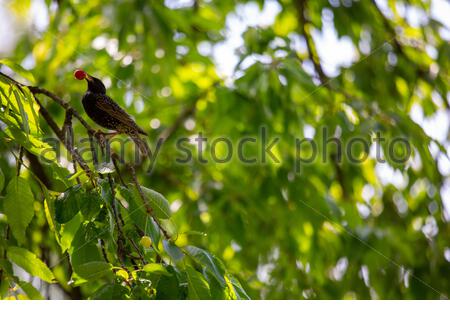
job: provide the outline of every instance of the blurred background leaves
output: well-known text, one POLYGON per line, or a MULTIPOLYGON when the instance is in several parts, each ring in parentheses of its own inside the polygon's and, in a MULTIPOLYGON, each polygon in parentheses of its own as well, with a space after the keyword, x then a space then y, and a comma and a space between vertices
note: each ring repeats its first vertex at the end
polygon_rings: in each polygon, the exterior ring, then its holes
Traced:
MULTIPOLYGON (((450 189, 449 136, 449 27, 433 13, 438 5, 449 14, 449 6, 441 1, 354 1, 350 0, 208 1, 96 1, 4 1, 1 14, 11 14, 10 23, 0 25, 14 35, 14 43, 1 50, 2 56, 23 67, 16 77, 48 89, 67 100, 82 114, 81 97, 86 88, 84 83, 72 80, 73 69, 81 68, 104 81, 110 96, 129 112, 149 135, 153 150, 160 135, 170 129, 171 135, 160 151, 152 175, 139 175, 143 185, 158 191, 168 199, 173 214, 170 219, 179 234, 176 243, 181 247, 190 244, 204 247, 222 259, 231 273, 236 275, 251 298, 284 299, 320 298, 325 299, 359 298, 406 299, 441 298, 449 295, 449 209, 450 189), (320 146, 323 126, 344 144, 355 137, 371 138, 375 132, 381 132, 388 142, 398 136, 407 139, 412 146, 412 158, 404 163, 377 163, 372 156, 358 165, 345 158, 340 163, 319 147, 319 160, 301 168, 301 175, 295 172, 295 138, 312 138, 320 146), (210 139, 223 136, 235 141, 244 136, 257 136, 264 125, 270 136, 279 136, 281 140, 274 150, 283 161, 245 165, 233 159, 230 163, 218 164, 211 161, 209 143, 204 151, 208 164, 195 160, 183 165, 174 161, 180 155, 174 144, 178 137, 194 137, 200 132, 210 139)), ((2 139, 0 167, 8 182, 14 175, 14 162, 8 154, 8 143, 2 139)), ((34 221, 31 225, 35 250, 50 240, 42 222, 34 221)), ((187 284, 205 288, 196 270, 189 267, 187 284)), ((63 122, 64 112, 49 100, 46 105, 59 124, 63 122)), ((56 182, 56 175, 50 175, 54 181, 54 191, 62 192, 66 189, 56 182)), ((74 126, 76 138, 86 134, 81 125, 74 126)), ((247 157, 258 155, 258 150, 249 146, 247 157)), ((194 144, 187 144, 195 156, 199 151, 194 144)), ((42 122, 41 129, 46 136, 51 133, 42 122)), ((385 143, 381 145, 386 155, 389 146, 385 143)), ((201 289, 194 298, 204 298, 201 289)), ((30 122, 30 130, 35 130, 36 123, 30 122)), ((9 73, 8 63, 1 70, 9 73)), ((233 282, 231 277, 220 281, 233 282)))

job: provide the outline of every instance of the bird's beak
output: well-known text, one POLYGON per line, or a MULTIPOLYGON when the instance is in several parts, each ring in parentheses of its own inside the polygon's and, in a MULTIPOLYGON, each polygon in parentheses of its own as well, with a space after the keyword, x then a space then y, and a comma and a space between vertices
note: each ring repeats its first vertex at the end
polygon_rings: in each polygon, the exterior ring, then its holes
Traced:
POLYGON ((86 74, 85 79, 88 81, 92 81, 93 79, 90 75, 86 74))

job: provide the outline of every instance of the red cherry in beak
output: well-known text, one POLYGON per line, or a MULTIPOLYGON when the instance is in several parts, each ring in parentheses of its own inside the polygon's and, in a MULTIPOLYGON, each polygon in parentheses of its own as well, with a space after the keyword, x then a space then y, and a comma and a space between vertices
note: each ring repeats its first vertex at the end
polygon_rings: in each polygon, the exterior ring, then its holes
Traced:
POLYGON ((76 69, 74 73, 74 77, 79 80, 81 80, 85 79, 87 75, 86 72, 80 69, 76 69))

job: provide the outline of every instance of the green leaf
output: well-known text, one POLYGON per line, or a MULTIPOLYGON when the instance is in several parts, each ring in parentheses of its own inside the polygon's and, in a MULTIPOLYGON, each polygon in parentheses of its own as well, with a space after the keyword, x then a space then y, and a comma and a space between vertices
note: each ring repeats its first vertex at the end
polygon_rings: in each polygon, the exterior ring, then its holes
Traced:
POLYGON ((297 81, 307 93, 317 89, 311 78, 304 70, 298 62, 292 59, 287 59, 284 61, 284 65, 286 69, 292 76, 292 80, 297 81))
POLYGON ((210 289, 208 283, 203 276, 203 275, 190 266, 187 266, 185 271, 188 284, 188 299, 196 300, 200 300, 211 299, 210 289))
POLYGON ((23 281, 19 281, 18 284, 28 297, 29 298, 33 300, 44 300, 44 299, 38 290, 31 284, 27 282, 23 281))
POLYGON ((59 223, 63 224, 69 221, 78 213, 80 209, 80 205, 83 201, 83 191, 80 185, 76 185, 71 187, 64 192, 60 194, 60 195, 55 201, 55 220, 59 223))
POLYGON ((184 297, 183 292, 182 285, 179 280, 178 272, 173 266, 168 266, 167 269, 171 274, 173 276, 161 276, 161 277, 157 284, 157 294, 156 299, 180 299, 184 297))
POLYGON ((7 193, 4 200, 3 210, 8 219, 8 223, 11 227, 12 232, 14 236, 20 243, 24 243, 26 241, 25 232, 34 215, 34 197, 27 180, 21 177, 14 177, 9 183, 7 187, 7 193))
POLYGON ((132 221, 136 225, 140 228, 144 230, 145 234, 146 235, 150 236, 154 245, 157 246, 160 240, 160 233, 159 228, 153 220, 146 211, 142 202, 137 192, 135 193, 131 191, 127 188, 122 185, 119 189, 121 194, 125 199, 128 203, 128 216, 132 221))
POLYGON ((0 93, 5 97, 6 105, 8 111, 4 113, 0 113, 0 119, 10 126, 20 129, 27 138, 31 134, 36 138, 40 138, 41 131, 39 125, 39 121, 38 114, 39 108, 32 95, 27 87, 18 87, 15 83, 10 83, 0 88, 0 93), (9 94, 5 94, 7 90, 9 94))
POLYGON ((0 64, 8 66, 9 68, 15 72, 33 83, 37 82, 36 81, 33 74, 28 70, 25 69, 20 65, 8 59, 1 59, 0 62, 0 64))
POLYGON ((153 212, 157 218, 165 219, 169 219, 170 217, 170 212, 171 214, 169 203, 167 199, 161 194, 151 189, 144 187, 142 187, 142 189, 149 202, 150 207, 153 209, 153 212))
POLYGON ((0 282, 0 299, 3 299, 8 296, 9 292, 10 282, 9 280, 5 278, 5 279, 0 282))
POLYGON ((0 133, 7 135, 11 139, 23 146, 26 149, 37 156, 41 156, 45 158, 50 161, 54 161, 55 152, 53 148, 48 144, 44 142, 38 138, 32 135, 28 135, 21 129, 13 124, 9 120, 3 119, 7 122, 8 126, 4 131, 5 132, 0 131, 0 133))
POLYGON ((130 292, 128 292, 127 287, 125 287, 119 284, 106 284, 96 291, 89 299, 100 300, 113 300, 124 299, 125 295, 130 292))
POLYGON ((232 287, 232 288, 237 299, 242 300, 250 300, 250 298, 243 288, 239 281, 233 276, 231 275, 227 275, 228 280, 229 278, 229 283, 231 283, 232 287))
POLYGON ((52 272, 45 263, 40 260, 35 254, 23 248, 15 247, 13 246, 8 248, 7 255, 8 259, 14 263, 22 268, 33 276, 39 277, 41 279, 51 284, 54 280, 54 276, 52 272))
POLYGON ((59 230, 60 238, 60 244, 62 251, 63 252, 64 252, 70 248, 72 244, 72 242, 77 232, 80 227, 82 222, 82 218, 81 214, 78 214, 68 222, 61 226, 61 229, 59 230))
MULTIPOLYGON (((161 219, 170 219, 170 208, 169 203, 165 197, 159 193, 151 189, 141 186, 142 190, 147 200, 149 205, 152 208, 154 216, 161 219)), ((138 191, 131 185, 129 185, 129 188, 121 187, 121 191, 126 198, 129 203, 131 199, 134 203, 132 209, 130 206, 130 211, 139 210, 145 211, 144 203, 138 191)))
POLYGON ((28 135, 30 132, 29 122, 30 120, 28 115, 25 110, 23 103, 22 105, 22 100, 17 90, 14 90, 13 92, 15 97, 21 114, 22 120, 22 128, 24 132, 28 135))
POLYGON ((212 299, 217 300, 225 300, 229 299, 229 295, 228 292, 229 288, 227 286, 223 286, 213 277, 207 279, 210 287, 211 297, 212 299))
POLYGON ((184 255, 180 248, 177 247, 172 241, 164 240, 163 241, 163 245, 164 249, 169 256, 170 256, 172 260, 176 263, 182 260, 184 256, 184 255))
MULTIPOLYGON (((52 162, 45 165, 46 168, 49 172, 51 176, 55 181, 57 184, 61 184, 64 189, 64 190, 68 188, 73 185, 71 184, 67 178, 70 174, 69 170, 66 168, 61 166, 57 163, 56 162, 52 162)), ((81 169, 80 171, 77 172, 81 172, 81 169)))
POLYGON ((101 188, 101 195, 103 199, 106 204, 111 204, 113 200, 111 186, 108 179, 99 179, 99 184, 101 188))
POLYGON ((71 261, 74 272, 80 277, 87 280, 101 277, 101 276, 109 274, 111 269, 111 265, 103 260, 103 259, 96 244, 98 240, 96 236, 89 236, 89 226, 83 224, 78 230, 72 242, 69 252, 71 257, 71 261))
POLYGON ((43 205, 44 205, 44 211, 46 219, 50 229, 50 231, 54 232, 55 231, 54 214, 54 201, 50 196, 48 192, 48 190, 44 189, 44 197, 45 197, 43 205))
POLYGON ((158 226, 153 220, 151 217, 147 217, 145 227, 145 234, 148 234, 151 238, 154 246, 156 247, 158 244, 160 240, 161 234, 158 226))
POLYGON ((155 263, 148 263, 150 264, 146 264, 143 268, 143 271, 155 274, 159 274, 164 275, 171 276, 171 272, 170 274, 161 264, 155 263))
POLYGON ((89 262, 77 265, 76 268, 74 265, 74 271, 81 277, 87 280, 94 279, 101 277, 103 275, 108 274, 111 269, 111 265, 108 263, 104 261, 91 261, 93 262, 89 262))
POLYGON ((192 258, 198 263, 202 266, 206 268, 207 272, 211 274, 221 285, 221 286, 225 287, 226 284, 224 276, 224 272, 222 264, 216 257, 204 250, 194 246, 187 246, 185 249, 192 258))
POLYGON ((0 167, 0 193, 3 189, 5 180, 5 177, 0 167))
POLYGON ((6 259, 0 258, 0 270, 5 273, 11 276, 13 275, 13 270, 11 262, 6 259))
POLYGON ((98 193, 93 190, 91 190, 79 196, 78 201, 80 206, 80 210, 84 217, 88 220, 90 220, 98 215, 101 209, 101 206, 103 202, 101 198, 98 193))

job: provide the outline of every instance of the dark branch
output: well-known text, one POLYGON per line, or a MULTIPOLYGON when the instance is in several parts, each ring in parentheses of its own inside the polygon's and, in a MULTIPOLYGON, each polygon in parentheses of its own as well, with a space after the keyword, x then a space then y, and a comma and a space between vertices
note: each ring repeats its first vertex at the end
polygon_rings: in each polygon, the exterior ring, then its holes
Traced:
POLYGON ((35 96, 35 100, 40 107, 39 112, 43 117, 59 139, 70 153, 72 157, 80 166, 86 173, 90 177, 92 177, 92 172, 86 163, 82 158, 80 154, 72 147, 67 143, 66 139, 62 130, 60 130, 58 126, 51 116, 46 108, 42 104, 39 99, 35 96))
POLYGON ((297 0, 296 3, 298 15, 299 23, 299 29, 301 34, 305 39, 307 47, 309 57, 313 63, 316 72, 322 85, 329 87, 329 80, 324 72, 320 62, 320 59, 317 53, 310 31, 311 22, 309 20, 307 14, 307 0, 297 0))
MULTIPOLYGON (((74 136, 72 124, 72 117, 77 118, 87 131, 90 140, 91 150, 93 155, 94 163, 98 163, 98 157, 95 146, 96 133, 71 105, 55 94, 45 89, 38 87, 25 85, 0 72, 0 74, 9 80, 22 91, 24 87, 29 89, 39 107, 39 112, 50 128, 70 153, 74 162, 74 169, 76 172, 76 163, 85 171, 92 182, 93 173, 85 161, 74 147, 74 136), (63 125, 61 129, 37 96, 39 94, 45 95, 54 101, 64 109, 66 113, 63 125)), ((111 189, 112 197, 111 209, 118 232, 117 247, 117 254, 120 262, 124 267, 124 260, 126 256, 125 247, 126 240, 130 241, 131 244, 136 250, 142 263, 145 263, 145 259, 134 240, 126 237, 123 230, 124 222, 118 209, 116 203, 115 184, 111 174, 108 174, 109 185, 111 189)), ((190 106, 181 113, 173 125, 162 134, 165 140, 177 130, 184 120, 195 112, 196 102, 208 93, 208 89, 201 93, 190 106)), ((134 167, 130 166, 134 183, 144 203, 146 210, 149 215, 158 226, 165 238, 170 239, 170 235, 163 227, 154 214, 145 195, 137 179, 134 167)), ((108 159, 112 159, 122 185, 126 185, 120 174, 116 158, 110 156, 110 151, 107 147, 105 152, 108 152, 108 159)), ((107 257, 104 251, 104 242, 102 248, 105 259, 107 262, 107 257)))
POLYGON ((89 132, 95 132, 95 131, 81 116, 71 105, 53 93, 45 89, 38 87, 32 86, 28 86, 29 90, 33 93, 33 95, 37 94, 41 94, 45 95, 53 100, 66 110, 71 112, 89 132))

